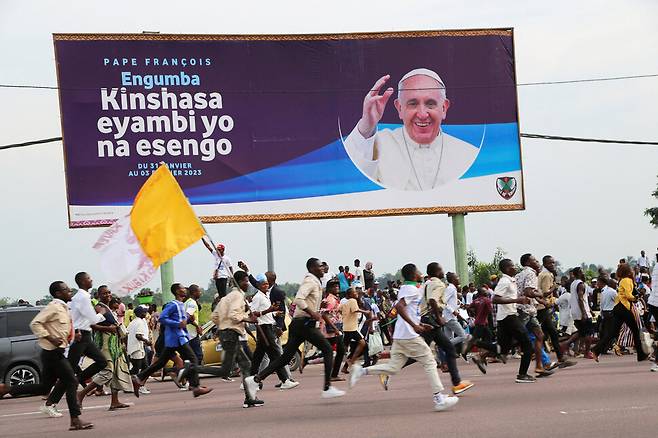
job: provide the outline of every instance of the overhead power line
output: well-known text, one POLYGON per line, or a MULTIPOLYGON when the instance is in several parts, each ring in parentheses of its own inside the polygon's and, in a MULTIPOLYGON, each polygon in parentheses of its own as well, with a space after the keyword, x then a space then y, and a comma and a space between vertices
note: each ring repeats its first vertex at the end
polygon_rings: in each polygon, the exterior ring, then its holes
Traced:
MULTIPOLYGON (((643 75, 634 75, 594 78, 588 78, 571 80, 530 82, 516 84, 517 87, 570 84, 612 81, 627 80, 658 77, 658 74, 645 74, 643 75)), ((97 91, 97 88, 86 87, 74 88, 76 87, 61 88, 57 86, 36 85, 22 84, 0 84, 0 88, 19 89, 72 90, 92 90, 97 91)), ((363 92, 363 89, 305 89, 301 90, 259 90, 258 93, 274 94, 289 93, 330 92, 363 92)), ((515 86, 512 84, 479 84, 475 85, 453 86, 446 88, 450 90, 459 89, 486 88, 491 88, 510 87, 515 86)), ((254 93, 254 90, 237 90, 224 89, 223 93, 254 93)))
MULTIPOLYGON (((605 139, 559 136, 539 134, 520 133, 520 136, 525 138, 549 140, 571 141, 580 142, 589 142, 615 144, 644 145, 658 145, 658 142, 625 140, 605 139)), ((55 142, 62 140, 62 137, 54 137, 45 139, 31 141, 0 146, 0 150, 22 147, 40 144, 55 142)))
POLYGON ((539 134, 535 134, 521 133, 520 136, 526 138, 550 140, 572 141, 579 142, 593 142, 600 143, 621 144, 644 145, 658 145, 658 142, 642 141, 624 140, 606 139, 584 138, 576 137, 558 136, 539 134))
POLYGON ((15 148, 34 145, 54 142, 62 140, 62 137, 54 137, 52 138, 44 139, 31 141, 0 146, 0 150, 7 149, 15 148))

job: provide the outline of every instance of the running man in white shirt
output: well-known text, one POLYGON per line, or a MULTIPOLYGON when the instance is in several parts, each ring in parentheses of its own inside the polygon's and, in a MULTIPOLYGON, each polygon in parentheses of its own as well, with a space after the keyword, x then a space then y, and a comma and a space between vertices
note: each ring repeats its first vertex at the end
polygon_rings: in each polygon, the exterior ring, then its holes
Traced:
MULTIPOLYGON (((83 386, 85 382, 107 366, 106 358, 93 341, 91 325, 97 324, 106 320, 105 315, 97 313, 91 301, 90 291, 93 285, 93 279, 85 272, 80 272, 74 277, 79 289, 73 297, 69 306, 75 332, 75 341, 69 346, 68 359, 78 378, 78 382, 83 386), (79 364, 82 355, 92 359, 94 363, 81 372, 79 364)), ((56 405, 61 399, 65 390, 65 384, 60 381, 55 385, 46 402, 46 406, 56 405)))
MULTIPOLYGON (((130 371, 134 376, 148 367, 144 345, 151 346, 152 344, 149 339, 149 330, 147 322, 145 318, 147 313, 146 307, 138 306, 135 310, 135 318, 130 323, 127 328, 127 348, 126 353, 128 354, 132 367, 130 371)), ((150 391, 144 386, 139 388, 140 394, 150 394, 150 391)))
POLYGON ((513 262, 509 259, 504 259, 499 262, 499 268, 503 275, 496 286, 492 302, 499 307, 496 314, 499 344, 505 354, 511 349, 513 339, 519 343, 523 352, 516 381, 518 383, 533 383, 536 379, 528 374, 533 348, 524 324, 517 314, 517 304, 529 304, 531 299, 523 295, 519 296, 515 276, 517 272, 513 262))
POLYGON ((432 326, 421 323, 420 318, 421 314, 420 305, 423 298, 422 290, 417 287, 422 280, 422 275, 414 264, 407 264, 402 269, 402 275, 405 281, 398 294, 398 301, 395 307, 398 314, 398 320, 395 327, 389 362, 363 368, 358 364, 354 364, 350 377, 350 387, 354 387, 360 378, 365 375, 394 375, 398 373, 409 359, 414 359, 423 366, 429 379, 432 390, 435 411, 443 411, 457 404, 459 398, 452 396, 448 396, 442 393, 444 388, 439 378, 437 370, 437 365, 431 350, 420 334, 432 329, 432 326))

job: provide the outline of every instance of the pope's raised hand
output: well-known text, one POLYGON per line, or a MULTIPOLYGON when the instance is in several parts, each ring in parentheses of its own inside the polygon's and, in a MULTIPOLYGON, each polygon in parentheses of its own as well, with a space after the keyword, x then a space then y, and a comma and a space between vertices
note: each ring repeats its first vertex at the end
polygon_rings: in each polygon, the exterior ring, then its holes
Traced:
POLYGON ((390 75, 385 75, 380 78, 373 86, 371 90, 366 95, 364 99, 362 116, 357 126, 360 133, 366 138, 368 138, 375 134, 376 128, 383 115, 386 105, 394 91, 392 87, 387 88, 382 95, 379 94, 386 81, 390 80, 390 75))

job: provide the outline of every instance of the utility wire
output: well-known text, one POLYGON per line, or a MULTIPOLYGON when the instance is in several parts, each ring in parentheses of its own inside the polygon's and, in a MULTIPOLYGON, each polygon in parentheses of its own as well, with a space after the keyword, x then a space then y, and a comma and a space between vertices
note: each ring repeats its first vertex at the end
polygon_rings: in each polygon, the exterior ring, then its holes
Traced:
POLYGON ((641 141, 623 140, 603 139, 585 138, 575 137, 557 136, 538 134, 533 134, 521 133, 520 135, 521 137, 537 139, 554 140, 568 141, 585 142, 607 143, 618 144, 646 145, 658 145, 658 142, 641 141))
POLYGON ((62 137, 55 137, 51 138, 32 141, 21 143, 12 144, 0 146, 0 150, 7 149, 15 148, 34 145, 39 144, 54 142, 62 140, 62 137))
MULTIPOLYGON (((454 86, 448 87, 449 90, 460 89, 487 88, 514 87, 571 84, 626 80, 658 77, 658 74, 646 74, 644 75, 634 75, 610 77, 577 79, 573 80, 531 82, 515 84, 495 84, 460 86, 454 86)), ((362 93, 363 89, 306 89, 302 90, 222 90, 223 93, 254 93, 269 94, 302 93, 317 92, 321 93, 326 92, 355 92, 362 93)), ((35 85, 13 84, 0 84, 0 88, 17 89, 42 89, 51 90, 78 91, 90 90, 97 91, 98 88, 85 87, 75 88, 63 88, 56 86, 35 85)), ((111 86, 107 86, 102 88, 111 88, 111 86)))
MULTIPOLYGON (((578 137, 556 136, 551 135, 537 134, 520 133, 520 137, 535 139, 568 141, 604 143, 615 144, 644 145, 654 145, 658 146, 658 142, 640 141, 625 140, 605 139, 584 138, 578 137)), ((34 145, 54 142, 62 140, 62 137, 55 137, 51 138, 0 146, 0 150, 34 145)))

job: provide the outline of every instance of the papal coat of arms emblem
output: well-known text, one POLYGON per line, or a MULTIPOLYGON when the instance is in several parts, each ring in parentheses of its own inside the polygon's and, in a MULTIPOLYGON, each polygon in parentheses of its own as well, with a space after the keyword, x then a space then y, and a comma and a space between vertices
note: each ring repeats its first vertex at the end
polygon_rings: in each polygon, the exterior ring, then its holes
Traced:
POLYGON ((514 195, 516 191, 517 187, 517 183, 515 177, 498 177, 496 183, 496 187, 498 192, 500 196, 507 200, 511 199, 514 195))

